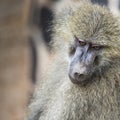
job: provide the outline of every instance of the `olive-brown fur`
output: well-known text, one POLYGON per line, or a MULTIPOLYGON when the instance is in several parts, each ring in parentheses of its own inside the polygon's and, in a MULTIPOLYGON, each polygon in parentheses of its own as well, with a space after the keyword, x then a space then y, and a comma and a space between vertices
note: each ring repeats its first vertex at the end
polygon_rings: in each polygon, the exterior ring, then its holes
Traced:
POLYGON ((120 46, 120 24, 118 18, 114 17, 106 8, 95 5, 90 4, 92 3, 86 3, 76 7, 65 8, 59 15, 56 16, 55 28, 54 26, 55 31, 53 36, 54 40, 53 44, 56 56, 51 64, 47 73, 45 73, 38 89, 36 89, 36 93, 32 103, 31 102, 30 109, 31 111, 29 117, 28 115, 28 120, 119 120, 120 118, 120 46), (108 46, 102 53, 102 57, 100 61, 98 73, 93 77, 91 82, 85 86, 81 86, 74 84, 69 80, 68 73, 68 68, 69 64, 65 58, 68 56, 68 52, 69 46, 73 43, 74 39, 74 35, 75 35, 84 40, 89 41, 94 43, 108 46))

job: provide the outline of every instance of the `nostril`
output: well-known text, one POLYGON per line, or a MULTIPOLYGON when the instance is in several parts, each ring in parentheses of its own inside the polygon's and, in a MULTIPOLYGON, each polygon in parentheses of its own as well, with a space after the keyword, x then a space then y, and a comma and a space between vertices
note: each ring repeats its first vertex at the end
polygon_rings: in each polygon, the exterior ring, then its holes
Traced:
POLYGON ((84 76, 86 75, 82 74, 75 72, 74 75, 75 78, 78 79, 84 79, 86 77, 84 76))
POLYGON ((74 75, 75 78, 78 78, 79 77, 79 73, 75 72, 74 75))
POLYGON ((83 74, 79 74, 79 78, 84 79, 85 77, 85 75, 83 74))

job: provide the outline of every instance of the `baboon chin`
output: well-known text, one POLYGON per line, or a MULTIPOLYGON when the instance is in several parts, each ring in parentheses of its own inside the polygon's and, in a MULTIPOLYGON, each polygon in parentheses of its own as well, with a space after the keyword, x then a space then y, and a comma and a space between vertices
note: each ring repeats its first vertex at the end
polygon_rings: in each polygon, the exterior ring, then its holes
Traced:
POLYGON ((85 4, 81 4, 80 7, 73 6, 69 8, 65 8, 62 12, 56 15, 56 21, 55 21, 53 38, 54 40, 53 47, 55 51, 55 57, 50 66, 47 72, 43 76, 34 98, 29 107, 31 112, 28 117, 28 120, 120 120, 120 25, 119 20, 110 13, 108 9, 101 7, 97 5, 92 5, 90 2, 85 4), (66 57, 69 58, 69 62, 66 61, 66 57))

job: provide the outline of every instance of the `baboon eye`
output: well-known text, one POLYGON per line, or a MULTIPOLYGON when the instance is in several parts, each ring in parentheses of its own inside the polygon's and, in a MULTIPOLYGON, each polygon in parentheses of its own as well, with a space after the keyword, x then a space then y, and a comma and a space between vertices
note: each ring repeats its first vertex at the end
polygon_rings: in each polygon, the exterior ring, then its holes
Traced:
POLYGON ((95 45, 94 46, 93 44, 92 49, 96 50, 100 50, 101 48, 101 46, 95 45))
POLYGON ((80 46, 85 46, 86 44, 86 42, 80 39, 78 39, 75 35, 75 38, 78 42, 80 46))
POLYGON ((86 42, 82 41, 79 40, 79 45, 81 46, 85 46, 86 44, 86 42))

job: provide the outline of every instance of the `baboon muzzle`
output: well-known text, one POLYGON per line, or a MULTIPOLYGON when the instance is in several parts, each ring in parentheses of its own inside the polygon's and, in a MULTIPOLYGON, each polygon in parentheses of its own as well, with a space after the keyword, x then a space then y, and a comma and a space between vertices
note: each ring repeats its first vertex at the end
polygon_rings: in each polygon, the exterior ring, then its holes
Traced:
POLYGON ((80 85, 86 84, 89 80, 91 76, 90 72, 91 74, 90 70, 91 66, 88 66, 80 64, 75 64, 72 70, 71 68, 69 72, 69 77, 72 82, 76 84, 82 84, 80 85))

